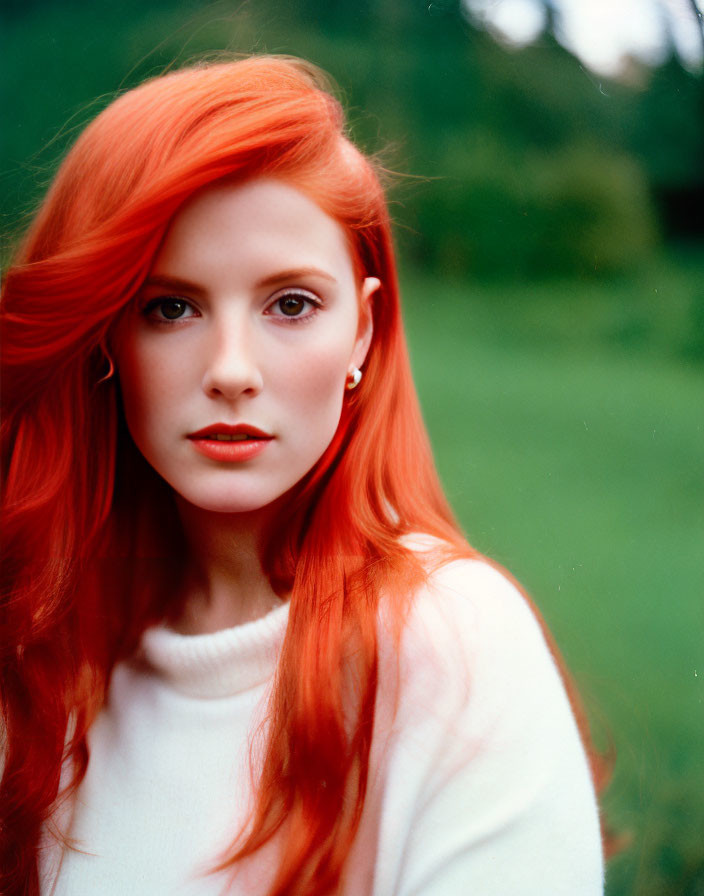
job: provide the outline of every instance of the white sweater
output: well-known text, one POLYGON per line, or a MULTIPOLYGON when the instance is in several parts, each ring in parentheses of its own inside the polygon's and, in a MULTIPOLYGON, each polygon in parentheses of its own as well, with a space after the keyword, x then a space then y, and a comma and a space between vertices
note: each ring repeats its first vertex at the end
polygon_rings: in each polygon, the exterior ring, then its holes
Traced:
MULTIPOLYGON (((342 892, 347 896, 592 896, 603 893, 603 869, 596 803, 581 742, 559 675, 532 612, 516 589, 486 563, 466 560, 446 565, 417 596, 403 639, 399 667, 384 625, 380 622, 380 684, 367 797, 359 833, 347 862, 342 892), (398 686, 400 700, 395 720, 390 712, 398 686)), ((54 822, 67 827, 81 851, 61 851, 47 828, 41 866, 43 896, 207 896, 264 894, 273 872, 276 841, 242 865, 236 876, 204 874, 237 832, 252 795, 247 763, 248 742, 263 714, 287 620, 287 604, 257 621, 212 634, 187 637, 161 627, 145 632, 140 657, 116 667, 105 707, 90 732, 90 764, 75 801, 54 822)))

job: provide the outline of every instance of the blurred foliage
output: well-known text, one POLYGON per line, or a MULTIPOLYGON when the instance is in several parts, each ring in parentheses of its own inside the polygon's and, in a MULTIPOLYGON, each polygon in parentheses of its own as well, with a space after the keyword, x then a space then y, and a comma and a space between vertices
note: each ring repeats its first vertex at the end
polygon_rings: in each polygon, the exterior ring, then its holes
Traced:
POLYGON ((656 244, 658 236, 647 184, 640 167, 628 156, 607 152, 584 141, 567 144, 550 152, 511 152, 490 134, 473 133, 464 136, 454 135, 439 152, 439 163, 445 174, 417 203, 419 221, 419 259, 454 273, 470 273, 486 277, 500 272, 505 276, 525 276, 611 274, 643 261, 656 244))
POLYGON ((6 2, 3 102, 8 122, 0 148, 0 211, 10 232, 21 226, 23 213, 30 213, 70 139, 116 92, 166 68, 214 50, 292 52, 318 63, 342 84, 355 137, 372 151, 382 150, 389 166, 419 176, 422 181, 397 183, 394 215, 404 231, 401 241, 411 260, 477 276, 521 277, 546 274, 591 276, 632 270, 662 242, 656 201, 669 186, 703 183, 704 126, 702 81, 671 60, 659 70, 638 69, 639 87, 598 81, 548 34, 525 50, 508 52, 463 17, 457 0, 356 0, 304 0, 201 4, 184 0, 92 4, 85 0, 32 0, 23 4, 6 2))

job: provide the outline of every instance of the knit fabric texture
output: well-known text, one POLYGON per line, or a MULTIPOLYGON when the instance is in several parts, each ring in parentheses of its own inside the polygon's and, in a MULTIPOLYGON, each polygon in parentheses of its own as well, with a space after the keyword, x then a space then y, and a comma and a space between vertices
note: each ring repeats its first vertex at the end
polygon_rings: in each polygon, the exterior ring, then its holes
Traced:
MULTIPOLYGON (((597 806, 584 752, 561 680, 534 615, 520 593, 497 571, 479 559, 448 563, 416 594, 398 653, 380 612, 380 678, 367 798, 359 831, 345 868, 343 896, 450 896, 469 892, 490 896, 593 896, 603 893, 603 870, 597 806)), ((259 620, 212 634, 185 636, 160 626, 145 631, 139 655, 115 668, 106 704, 89 734, 90 760, 87 774, 70 806, 47 827, 40 865, 43 896, 221 896, 262 896, 274 875, 276 839, 232 874, 208 874, 247 817, 253 793, 249 745, 255 767, 265 735, 267 702, 288 619, 289 605, 283 605, 259 620), (68 831, 78 849, 63 851, 51 834, 52 825, 68 831)))

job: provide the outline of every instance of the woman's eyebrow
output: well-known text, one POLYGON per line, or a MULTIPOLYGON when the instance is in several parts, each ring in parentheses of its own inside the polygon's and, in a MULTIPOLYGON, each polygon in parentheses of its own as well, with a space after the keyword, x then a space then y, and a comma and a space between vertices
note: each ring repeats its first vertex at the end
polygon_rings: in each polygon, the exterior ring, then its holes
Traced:
POLYGON ((180 291, 184 291, 203 297, 206 291, 203 287, 189 281, 176 277, 155 275, 149 277, 145 280, 142 288, 155 287, 171 290, 180 291))
MULTIPOLYGON (((279 271, 258 280, 254 287, 259 288, 274 285, 282 282, 295 280, 308 276, 313 276, 328 280, 333 283, 338 283, 337 279, 331 274, 317 267, 307 266, 279 271)), ((198 296, 204 296, 206 292, 204 288, 190 281, 177 277, 156 275, 147 277, 142 288, 155 287, 172 290, 182 290, 198 296)))
POLYGON ((337 283, 336 278, 329 273, 321 269, 314 267, 300 267, 277 272, 259 280, 256 285, 258 287, 270 286, 285 281, 297 280, 302 277, 309 276, 315 276, 337 283))

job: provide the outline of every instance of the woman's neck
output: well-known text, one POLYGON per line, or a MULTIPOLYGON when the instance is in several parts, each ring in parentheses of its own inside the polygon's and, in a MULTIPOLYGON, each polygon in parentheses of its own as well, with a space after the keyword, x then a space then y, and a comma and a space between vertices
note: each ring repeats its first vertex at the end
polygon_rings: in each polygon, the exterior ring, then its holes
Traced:
POLYGON ((282 599, 273 590, 261 564, 261 542, 263 529, 275 511, 273 508, 249 514, 225 514, 203 510, 177 497, 177 504, 189 551, 185 566, 184 587, 185 597, 181 614, 171 625, 175 630, 184 634, 204 634, 227 628, 259 618, 281 603, 282 599))

